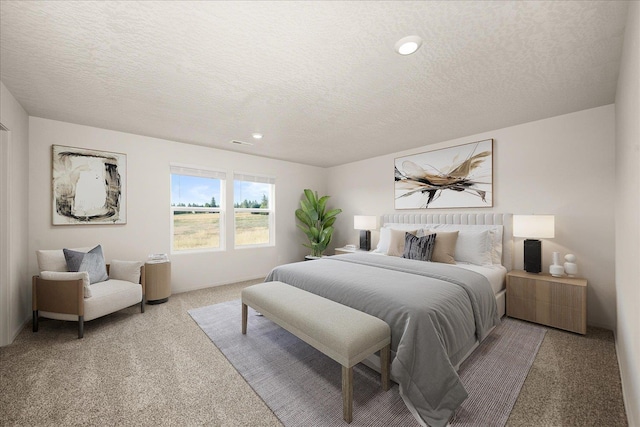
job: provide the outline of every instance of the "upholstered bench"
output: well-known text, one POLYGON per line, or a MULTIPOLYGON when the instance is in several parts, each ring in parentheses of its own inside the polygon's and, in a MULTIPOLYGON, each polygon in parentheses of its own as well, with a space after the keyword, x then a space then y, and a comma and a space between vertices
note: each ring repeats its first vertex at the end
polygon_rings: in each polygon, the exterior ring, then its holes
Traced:
POLYGON ((248 305, 280 326, 342 365, 343 417, 349 424, 352 420, 353 380, 353 366, 380 350, 382 387, 385 391, 389 389, 390 328, 383 320, 341 304, 281 282, 268 282, 244 288, 242 292, 242 334, 246 334, 248 305))

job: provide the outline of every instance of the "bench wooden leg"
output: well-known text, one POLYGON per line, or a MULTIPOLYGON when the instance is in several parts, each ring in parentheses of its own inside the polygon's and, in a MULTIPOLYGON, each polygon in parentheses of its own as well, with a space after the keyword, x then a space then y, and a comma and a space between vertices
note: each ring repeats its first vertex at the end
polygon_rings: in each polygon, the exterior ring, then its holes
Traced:
POLYGON ((390 344, 384 347, 380 350, 381 372, 381 379, 382 387, 384 391, 388 391, 390 387, 390 344))
POLYGON ((242 334, 246 334, 247 329, 247 325, 248 309, 247 305, 243 303, 242 306, 242 334))
POLYGON ((342 385, 343 407, 343 416, 344 420, 348 423, 352 423, 353 399, 353 367, 342 366, 342 385))

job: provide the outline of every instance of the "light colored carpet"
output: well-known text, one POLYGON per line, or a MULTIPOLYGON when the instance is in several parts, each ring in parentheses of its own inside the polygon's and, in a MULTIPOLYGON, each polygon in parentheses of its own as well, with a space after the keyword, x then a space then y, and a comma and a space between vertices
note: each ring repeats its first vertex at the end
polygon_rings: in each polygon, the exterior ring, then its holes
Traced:
MULTIPOLYGON (((190 315, 286 426, 342 426, 341 369, 340 365, 267 319, 250 310, 247 336, 241 335, 241 303, 237 300, 191 310, 190 315)), ((505 319, 460 368, 460 377, 470 396, 457 412, 451 425, 456 427, 471 426, 504 426, 544 336, 545 328, 511 319, 505 319)), ((418 426, 400 396, 396 383, 388 393, 381 390, 379 374, 362 365, 357 365, 354 371, 354 412, 352 426, 382 427, 387 426, 418 426)))
MULTIPOLYGON (((85 339, 77 340, 77 323, 41 319, 39 333, 32 333, 29 322, 10 346, 0 347, 0 426, 155 426, 274 427, 283 425, 186 312, 191 309, 238 299, 242 288, 263 280, 257 280, 172 295, 167 303, 147 306, 143 315, 134 307, 85 323, 85 339)), ((565 426, 569 427, 596 426, 625 426, 626 421, 613 335, 611 331, 589 327, 586 337, 549 328, 509 418, 506 426, 565 426)))

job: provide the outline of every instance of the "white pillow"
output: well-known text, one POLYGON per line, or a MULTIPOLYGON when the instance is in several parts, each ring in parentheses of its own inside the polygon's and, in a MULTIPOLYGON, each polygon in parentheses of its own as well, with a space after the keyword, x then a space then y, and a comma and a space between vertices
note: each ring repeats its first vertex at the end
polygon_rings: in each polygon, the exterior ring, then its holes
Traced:
POLYGON ((112 260, 110 265, 109 272, 109 278, 111 279, 128 281, 134 283, 139 283, 140 279, 140 269, 143 263, 138 261, 130 261, 112 260))
POLYGON ((40 278, 47 280, 74 280, 83 279, 83 286, 84 298, 90 298, 92 295, 90 287, 90 281, 88 272, 84 271, 76 272, 45 271, 40 272, 40 278))
POLYGON ((376 249, 372 252, 387 254, 389 248, 391 236, 391 229, 387 227, 380 227, 380 233, 379 240, 376 249))
MULTIPOLYGON (((37 250, 36 252, 38 265, 40 271, 49 271, 68 272, 67 263, 62 249, 57 249, 55 250, 37 250)), ((87 248, 76 248, 71 250, 86 253, 93 248, 89 247, 87 248)))
POLYGON ((491 251, 492 264, 502 264, 502 253, 503 225, 481 225, 459 224, 435 224, 430 227, 439 230, 479 231, 488 230, 492 246, 491 251))
POLYGON ((492 265, 492 241, 487 230, 476 232, 465 230, 460 230, 458 236, 454 257, 457 262, 464 262, 479 265, 492 265))
POLYGON ((499 226, 489 231, 490 235, 492 238, 492 264, 502 264, 502 250, 503 230, 503 226, 499 226))

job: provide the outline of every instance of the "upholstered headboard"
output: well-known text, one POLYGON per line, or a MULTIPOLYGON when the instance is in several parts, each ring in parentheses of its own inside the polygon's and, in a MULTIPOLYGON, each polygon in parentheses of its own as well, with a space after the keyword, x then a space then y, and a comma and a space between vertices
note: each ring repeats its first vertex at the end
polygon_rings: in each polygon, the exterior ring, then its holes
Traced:
POLYGON ((380 225, 387 223, 414 224, 452 224, 475 225, 503 225, 503 240, 502 263, 508 271, 513 270, 513 229, 512 214, 490 213, 447 213, 435 214, 396 213, 382 215, 380 225))

